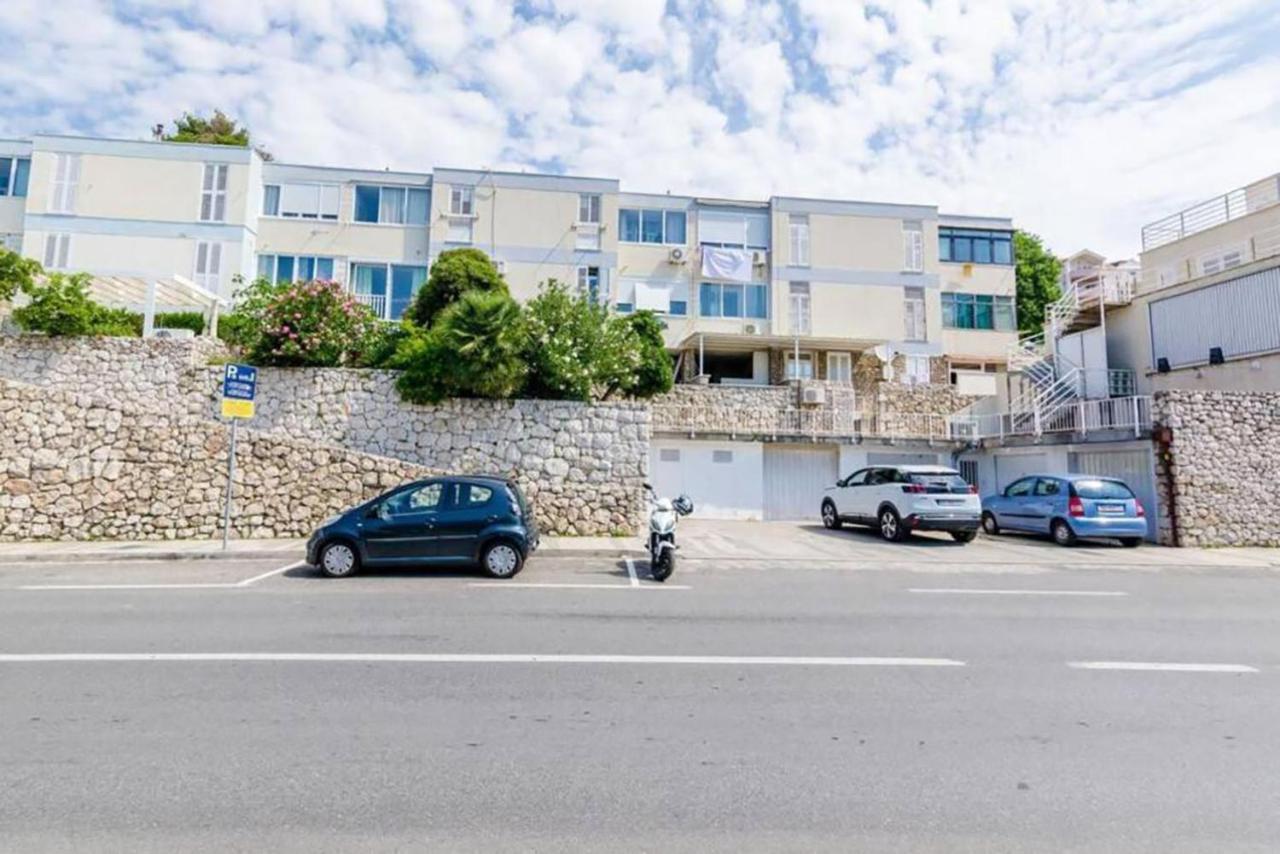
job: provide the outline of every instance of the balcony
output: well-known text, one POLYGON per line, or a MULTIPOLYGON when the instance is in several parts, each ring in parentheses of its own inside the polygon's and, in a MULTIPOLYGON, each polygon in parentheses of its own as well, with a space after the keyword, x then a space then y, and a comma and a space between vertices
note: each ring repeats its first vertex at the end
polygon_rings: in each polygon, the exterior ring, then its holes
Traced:
POLYGON ((1142 230, 1142 240, 1144 252, 1166 245, 1267 208, 1280 204, 1280 173, 1192 206, 1172 215, 1144 226, 1142 230))
POLYGON ((384 319, 388 319, 387 314, 387 302, 385 294, 356 293, 352 292, 352 297, 358 302, 370 308, 377 318, 384 319))

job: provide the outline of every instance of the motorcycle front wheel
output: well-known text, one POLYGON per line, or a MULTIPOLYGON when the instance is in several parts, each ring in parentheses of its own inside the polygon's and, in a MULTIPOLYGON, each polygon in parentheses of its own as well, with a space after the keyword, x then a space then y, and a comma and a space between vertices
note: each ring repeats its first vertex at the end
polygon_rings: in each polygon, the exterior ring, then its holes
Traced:
POLYGON ((662 582, 669 578, 674 571, 675 565, 675 556, 673 550, 669 549, 663 549, 655 560, 651 561, 651 575, 655 581, 662 582))

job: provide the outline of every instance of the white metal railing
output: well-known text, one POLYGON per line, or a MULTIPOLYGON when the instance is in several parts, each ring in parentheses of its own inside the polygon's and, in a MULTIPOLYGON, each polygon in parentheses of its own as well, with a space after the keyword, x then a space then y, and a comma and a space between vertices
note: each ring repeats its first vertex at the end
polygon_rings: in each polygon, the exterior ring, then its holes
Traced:
POLYGON ((379 318, 386 318, 386 295, 354 292, 352 294, 356 301, 369 307, 374 314, 379 318))
POLYGON ((1154 249, 1280 203, 1280 173, 1189 207, 1179 212, 1144 226, 1142 230, 1143 251, 1154 249))
POLYGON ((1105 399, 1070 401, 1049 412, 1005 412, 982 415, 951 415, 950 433, 954 438, 989 439, 1002 440, 1006 438, 1061 433, 1075 433, 1087 436, 1090 432, 1111 431, 1131 432, 1136 438, 1152 428, 1151 398, 1147 396, 1131 396, 1105 399))
POLYGON ((932 441, 949 441, 960 438, 952 433, 951 417, 940 413, 919 414, 915 413, 863 414, 853 409, 835 408, 798 408, 772 409, 750 406, 687 404, 651 404, 652 428, 655 432, 678 433, 692 437, 702 435, 755 436, 811 438, 854 438, 867 437, 932 441))

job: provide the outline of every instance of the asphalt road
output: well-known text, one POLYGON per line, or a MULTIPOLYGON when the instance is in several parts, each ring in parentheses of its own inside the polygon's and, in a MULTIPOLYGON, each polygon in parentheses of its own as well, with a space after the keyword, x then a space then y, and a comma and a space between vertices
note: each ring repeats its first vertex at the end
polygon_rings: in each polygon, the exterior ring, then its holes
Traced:
POLYGON ((513 586, 465 574, 400 573, 331 581, 266 563, 0 567, 0 850, 259 850, 976 851, 1276 851, 1280 835, 1280 576, 1254 570, 1203 572, 969 568, 963 572, 877 570, 873 566, 687 562, 665 588, 606 560, 533 561, 513 586))

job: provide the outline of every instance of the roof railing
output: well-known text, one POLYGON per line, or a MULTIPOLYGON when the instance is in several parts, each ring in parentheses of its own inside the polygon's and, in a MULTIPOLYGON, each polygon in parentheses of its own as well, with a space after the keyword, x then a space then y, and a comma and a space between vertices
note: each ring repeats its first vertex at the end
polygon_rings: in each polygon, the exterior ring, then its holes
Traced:
POLYGON ((1183 239, 1187 237, 1267 208, 1280 204, 1280 172, 1243 187, 1191 206, 1179 212, 1146 225, 1142 230, 1143 252, 1148 251, 1183 239))

